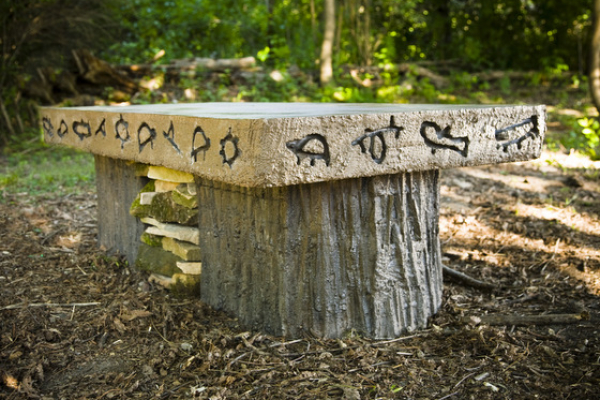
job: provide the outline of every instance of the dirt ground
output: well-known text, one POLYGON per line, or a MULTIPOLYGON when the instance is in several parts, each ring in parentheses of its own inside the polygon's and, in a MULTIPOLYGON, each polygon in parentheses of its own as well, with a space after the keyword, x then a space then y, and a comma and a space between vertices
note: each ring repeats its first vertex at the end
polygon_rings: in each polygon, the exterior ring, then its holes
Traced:
POLYGON ((544 153, 544 158, 535 162, 444 171, 442 182, 442 209, 440 221, 445 263, 454 269, 494 285, 493 290, 474 288, 452 280, 445 281, 443 306, 428 329, 395 340, 375 341, 353 336, 338 340, 301 339, 293 340, 246 331, 232 318, 209 308, 196 299, 178 298, 149 282, 144 274, 130 271, 118 258, 107 256, 96 248, 95 194, 31 199, 28 195, 5 195, 0 203, 0 399, 259 399, 317 398, 374 399, 600 399, 600 169, 582 169, 590 163, 579 157, 544 153))

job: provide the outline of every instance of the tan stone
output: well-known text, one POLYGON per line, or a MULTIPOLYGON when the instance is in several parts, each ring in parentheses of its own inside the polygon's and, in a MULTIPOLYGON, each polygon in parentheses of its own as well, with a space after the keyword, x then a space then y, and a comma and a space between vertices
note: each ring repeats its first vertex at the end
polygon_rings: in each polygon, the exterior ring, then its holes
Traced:
POLYGON ((146 229, 146 233, 155 235, 168 237, 198 245, 199 243, 199 229, 194 227, 190 227, 173 224, 162 223, 152 218, 141 218, 142 223, 152 225, 146 229))
POLYGON ((194 178, 192 174, 184 172, 161 166, 149 166, 147 176, 148 178, 170 182, 181 183, 189 183, 194 182, 194 178))
POLYGON ((152 199, 156 196, 158 192, 143 192, 141 193, 140 194, 140 204, 143 205, 151 205, 152 201, 152 199))
POLYGON ((149 276, 148 281, 151 283, 155 283, 160 285, 161 286, 166 288, 170 288, 174 282, 174 280, 172 277, 168 277, 163 275, 153 273, 149 276))
MULTIPOLYGON (((546 127, 546 114, 544 106, 512 105, 471 105, 264 103, 200 103, 196 104, 163 104, 116 107, 42 108, 42 124, 46 142, 76 147, 99 155, 165 167, 215 181, 247 187, 269 187, 467 166, 526 160, 539 157, 546 127)), ((178 177, 148 174, 166 180, 173 179, 192 183, 192 175, 178 177)))
POLYGON ((158 192, 167 192, 172 191, 176 189, 180 183, 176 182, 172 182, 161 180, 156 180, 155 183, 155 190, 158 192))
POLYGON ((170 237, 164 237, 162 240, 162 245, 163 249, 171 252, 183 259, 187 261, 200 261, 200 257, 201 255, 199 247, 190 243, 177 240, 170 237))
POLYGON ((200 262, 177 262, 177 267, 185 274, 200 275, 202 270, 202 263, 200 262))

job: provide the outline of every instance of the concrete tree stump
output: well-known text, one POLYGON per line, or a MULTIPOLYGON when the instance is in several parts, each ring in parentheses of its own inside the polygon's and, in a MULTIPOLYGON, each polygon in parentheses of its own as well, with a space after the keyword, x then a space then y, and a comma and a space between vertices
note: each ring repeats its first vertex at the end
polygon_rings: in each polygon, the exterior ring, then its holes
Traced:
MULTIPOLYGON (((439 204, 438 169, 526 160, 540 156, 545 128, 544 106, 477 106, 272 103, 209 103, 197 104, 43 109, 43 128, 47 142, 81 148, 97 155, 97 165, 124 168, 120 159, 161 166, 194 174, 198 199, 200 240, 199 244, 202 260, 201 299, 210 305, 236 315, 243 325, 285 337, 298 337, 308 334, 323 337, 341 337, 352 329, 371 338, 391 338, 425 327, 430 317, 440 308, 442 292, 441 253, 438 227, 439 204)), ((122 232, 99 239, 114 246, 115 237, 128 244, 116 247, 130 255, 136 250, 129 237, 140 229, 114 220, 120 213, 112 210, 109 218, 99 218, 100 232, 122 232)), ((131 190, 102 191, 109 180, 117 186, 140 186, 124 173, 117 174, 98 166, 99 203, 109 208, 116 200, 101 201, 103 196, 131 197, 131 190)))

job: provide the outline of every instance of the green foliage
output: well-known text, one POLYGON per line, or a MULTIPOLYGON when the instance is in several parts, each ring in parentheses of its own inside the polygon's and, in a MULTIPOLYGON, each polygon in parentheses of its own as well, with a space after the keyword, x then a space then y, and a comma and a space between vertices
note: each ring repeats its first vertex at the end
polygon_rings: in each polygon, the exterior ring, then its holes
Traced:
POLYGON ((579 118, 573 126, 573 129, 570 133, 568 138, 565 142, 569 145, 569 147, 581 149, 585 153, 593 160, 600 160, 600 122, 595 118, 586 118, 579 118))
MULTIPOLYGON (((458 59, 468 69, 542 69, 549 73, 558 73, 568 70, 584 70, 582 53, 591 24, 592 0, 549 0, 545 1, 523 0, 456 1, 450 0, 339 0, 336 11, 336 37, 334 47, 334 60, 337 65, 390 65, 405 61, 458 59)), ((111 45, 104 55, 114 62, 131 63, 148 62, 163 54, 156 62, 166 62, 172 59, 188 57, 237 57, 253 55, 268 66, 282 69, 295 64, 304 69, 315 69, 322 38, 322 24, 323 0, 284 0, 280 1, 248 0, 187 0, 173 1, 133 0, 126 2, 110 2, 108 6, 121 29, 116 32, 122 40, 111 45)))

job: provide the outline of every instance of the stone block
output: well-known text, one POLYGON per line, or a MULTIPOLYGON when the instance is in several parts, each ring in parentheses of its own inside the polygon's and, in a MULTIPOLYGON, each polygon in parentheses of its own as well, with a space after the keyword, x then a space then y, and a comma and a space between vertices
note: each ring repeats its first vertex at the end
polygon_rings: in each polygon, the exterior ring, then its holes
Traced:
POLYGON ((183 193, 178 190, 173 190, 171 194, 172 201, 176 204, 191 209, 197 209, 198 205, 198 199, 196 194, 183 193))
POLYGON ((182 226, 174 224, 168 224, 162 223, 152 218, 141 218, 142 223, 152 225, 146 229, 146 233, 155 235, 168 237, 182 241, 189 242, 198 245, 199 243, 199 229, 192 227, 182 226))
POLYGON ((164 223, 176 223, 181 225, 192 226, 196 225, 198 220, 197 210, 186 207, 175 202, 173 198, 174 192, 148 192, 141 193, 133 203, 130 210, 131 215, 141 219, 148 217, 164 223), (148 200, 144 196, 148 196, 148 193, 152 193, 151 201, 148 206, 143 203, 148 200))
POLYGON ((194 182, 194 178, 191 174, 184 172, 168 168, 161 166, 155 166, 149 165, 148 170, 147 177, 152 179, 165 181, 169 182, 180 183, 189 183, 194 182))
MULTIPOLYGON (((50 143, 72 146, 104 156, 161 166, 213 180, 245 187, 271 187, 408 172, 526 160, 539 157, 546 128, 544 106, 475 105, 325 104, 295 103, 201 103, 196 104, 164 104, 115 107, 43 108, 41 112, 45 140, 50 143)), ((183 173, 184 178, 152 173, 148 175, 159 179, 191 182, 190 176, 183 173)))
POLYGON ((150 234, 149 234, 145 232, 141 235, 140 239, 141 241, 142 242, 149 246, 154 247, 163 247, 162 244, 163 237, 150 234))
POLYGON ((177 266, 184 274, 199 275, 201 274, 202 268, 202 263, 200 262, 179 262, 178 261, 177 266))
POLYGON ((140 205, 151 205, 152 201, 152 199, 159 193, 157 192, 143 192, 141 193, 140 194, 139 201, 140 205))
POLYGON ((175 190, 180 184, 181 183, 175 182, 171 182, 160 180, 155 180, 155 190, 158 192, 169 192, 175 190))
POLYGON ((184 261, 172 253, 165 250, 159 247, 155 247, 149 246, 142 242, 139 247, 137 258, 135 262, 135 267, 141 270, 166 276, 171 276, 174 274, 183 272, 176 266, 177 262, 184 261))
POLYGON ((169 289, 173 283, 174 282, 172 277, 153 273, 151 273, 148 279, 149 282, 158 284, 159 285, 165 288, 169 289))
POLYGON ((200 275, 182 274, 175 274, 171 277, 173 281, 170 287, 174 294, 184 297, 196 297, 200 295, 201 286, 200 285, 201 279, 200 275))
POLYGON ((169 237, 164 237, 161 242, 163 249, 164 249, 173 253, 180 257, 184 260, 189 261, 201 261, 201 254, 200 247, 196 245, 187 242, 183 242, 169 237))

